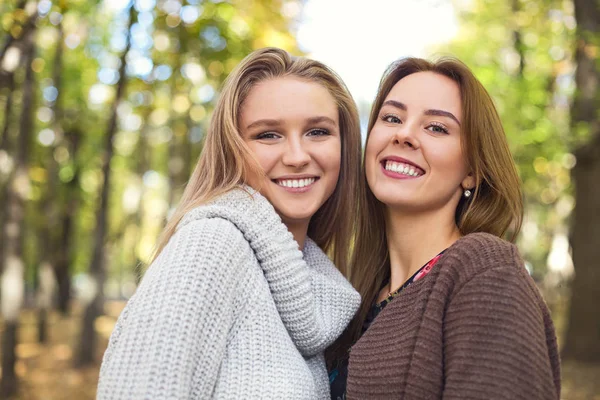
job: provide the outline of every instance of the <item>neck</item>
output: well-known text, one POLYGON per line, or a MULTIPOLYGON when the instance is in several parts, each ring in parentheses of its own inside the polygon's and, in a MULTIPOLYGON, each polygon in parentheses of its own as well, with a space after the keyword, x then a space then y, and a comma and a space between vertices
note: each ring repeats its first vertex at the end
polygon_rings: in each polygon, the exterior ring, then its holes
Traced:
POLYGON ((461 235, 454 221, 454 214, 444 210, 438 210, 431 212, 420 212, 406 211, 394 209, 387 207, 386 224, 387 241, 390 258, 390 291, 394 290, 399 287, 428 261, 459 239, 461 235))
POLYGON ((308 229, 309 221, 306 222, 302 221, 291 221, 283 220, 283 223, 287 226, 288 230, 293 234, 294 239, 298 244, 300 250, 304 249, 304 245, 306 238, 308 229))

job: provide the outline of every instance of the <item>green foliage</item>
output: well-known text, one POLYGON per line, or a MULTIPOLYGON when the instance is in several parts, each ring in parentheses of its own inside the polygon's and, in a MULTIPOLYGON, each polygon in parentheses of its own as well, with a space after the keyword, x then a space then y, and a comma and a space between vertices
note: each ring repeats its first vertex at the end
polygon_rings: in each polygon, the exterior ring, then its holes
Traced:
POLYGON ((448 49, 472 69, 493 97, 501 116, 524 186, 526 203, 526 216, 519 244, 538 276, 546 271, 546 259, 555 234, 566 232, 567 219, 572 207, 570 169, 574 164, 574 158, 570 153, 575 141, 569 126, 569 103, 574 87, 574 73, 572 45, 574 41, 575 25, 572 2, 560 0, 543 1, 539 0, 474 0, 471 8, 459 11, 461 25, 458 37, 448 49))

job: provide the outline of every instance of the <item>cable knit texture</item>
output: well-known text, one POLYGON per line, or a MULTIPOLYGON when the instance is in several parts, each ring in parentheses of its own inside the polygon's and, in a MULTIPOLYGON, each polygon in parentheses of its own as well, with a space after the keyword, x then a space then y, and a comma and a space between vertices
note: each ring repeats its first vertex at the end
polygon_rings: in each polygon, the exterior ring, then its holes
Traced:
POLYGON ((511 399, 560 399, 560 366, 554 329, 548 310, 533 281, 527 273, 515 246, 489 234, 478 233, 465 236, 448 249, 429 274, 404 290, 381 312, 350 352, 347 399, 511 399))
POLYGON ((97 394, 97 399, 276 399, 324 399, 329 397, 329 387, 323 352, 342 332, 358 308, 361 298, 316 244, 307 238, 302 252, 269 202, 257 192, 247 187, 234 190, 188 213, 165 248, 149 268, 136 292, 119 317, 103 359, 97 394))

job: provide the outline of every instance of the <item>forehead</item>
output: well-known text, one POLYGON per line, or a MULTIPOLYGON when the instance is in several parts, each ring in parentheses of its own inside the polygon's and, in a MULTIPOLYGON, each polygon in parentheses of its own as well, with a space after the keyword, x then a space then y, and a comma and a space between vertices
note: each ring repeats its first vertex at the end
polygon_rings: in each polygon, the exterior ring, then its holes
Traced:
POLYGON ((253 122, 249 120, 270 119, 303 119, 318 116, 326 116, 338 122, 338 108, 332 95, 325 87, 317 83, 293 77, 283 77, 262 81, 255 85, 250 91, 242 106, 241 113, 242 122, 253 122))
POLYGON ((409 111, 418 111, 430 109, 438 109, 451 112, 460 118, 462 109, 462 105, 460 91, 458 84, 451 79, 443 75, 436 73, 427 71, 414 73, 407 76, 398 81, 387 96, 385 100, 396 100, 406 105, 409 111))

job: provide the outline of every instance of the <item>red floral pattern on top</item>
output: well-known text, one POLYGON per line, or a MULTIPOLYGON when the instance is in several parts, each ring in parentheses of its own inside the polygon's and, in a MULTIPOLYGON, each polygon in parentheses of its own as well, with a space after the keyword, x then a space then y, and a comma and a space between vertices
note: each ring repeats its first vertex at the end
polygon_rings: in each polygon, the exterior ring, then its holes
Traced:
MULTIPOLYGON (((445 251, 444 250, 430 260, 424 265, 400 287, 394 291, 388 294, 388 296, 382 301, 374 305, 375 308, 378 308, 374 315, 378 314, 387 304, 393 300, 396 295, 419 279, 421 279, 429 273, 433 268, 441 257, 445 251)), ((369 325, 372 320, 367 317, 366 323, 369 325)))
POLYGON ((417 273, 413 279, 413 282, 418 280, 422 278, 429 273, 442 255, 441 253, 440 253, 432 259, 419 271, 417 273))

